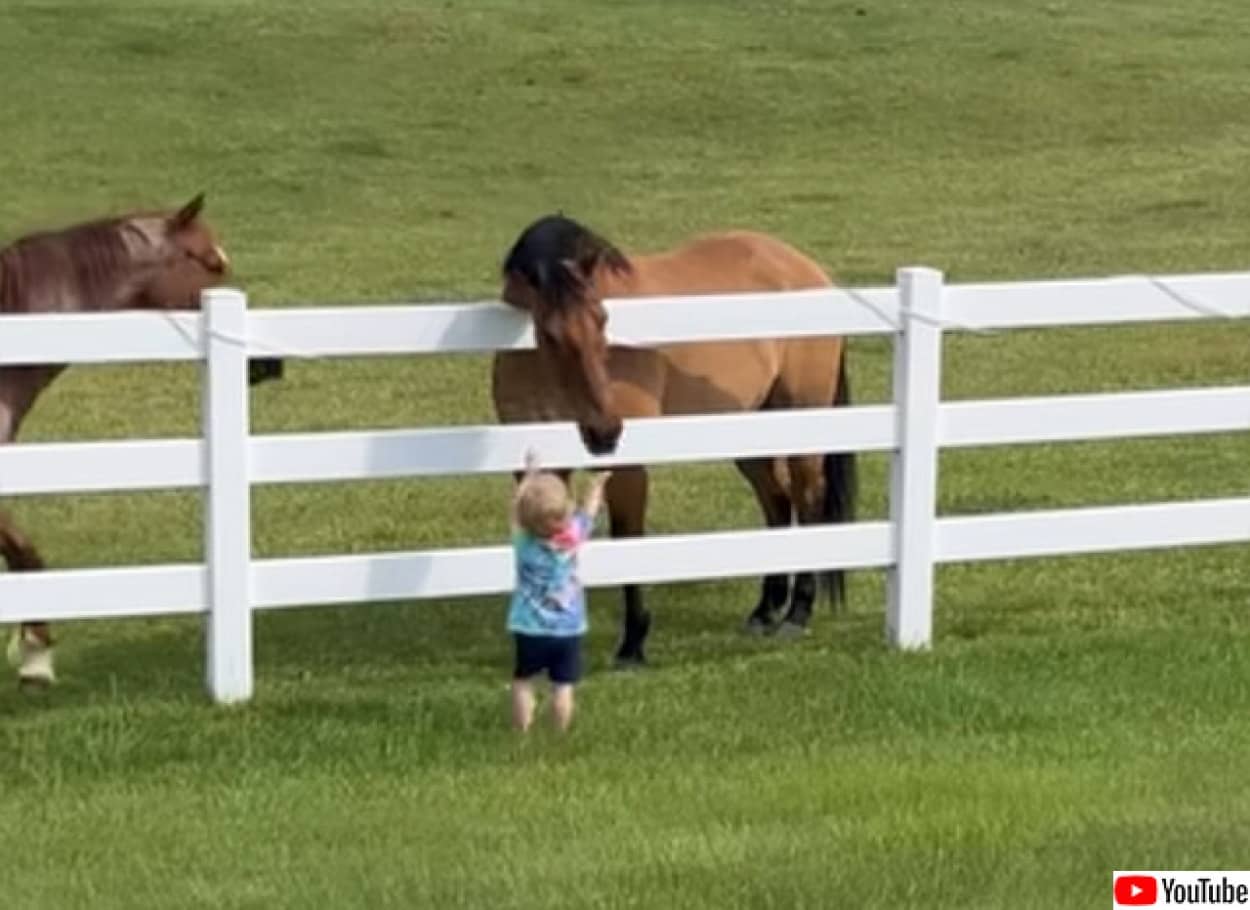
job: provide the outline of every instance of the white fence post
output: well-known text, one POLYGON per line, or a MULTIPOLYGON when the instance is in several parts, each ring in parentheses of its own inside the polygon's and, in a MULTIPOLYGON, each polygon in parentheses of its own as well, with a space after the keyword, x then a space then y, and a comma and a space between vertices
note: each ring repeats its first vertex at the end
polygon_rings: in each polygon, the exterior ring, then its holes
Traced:
POLYGON ((895 566, 888 571, 886 632, 889 645, 906 649, 923 649, 931 645, 932 625, 938 443, 938 405, 940 400, 943 281, 942 272, 927 268, 903 268, 896 273, 900 297, 901 332, 896 336, 893 379, 898 426, 898 448, 893 457, 890 493, 890 514, 895 544, 895 566))
POLYGON ((253 692, 253 661, 250 577, 251 543, 250 515, 248 362, 246 349, 247 303, 245 294, 239 290, 219 288, 205 291, 201 299, 205 325, 205 358, 203 380, 202 416, 207 474, 204 510, 204 534, 208 612, 206 624, 206 683, 212 699, 224 703, 248 700, 253 692))

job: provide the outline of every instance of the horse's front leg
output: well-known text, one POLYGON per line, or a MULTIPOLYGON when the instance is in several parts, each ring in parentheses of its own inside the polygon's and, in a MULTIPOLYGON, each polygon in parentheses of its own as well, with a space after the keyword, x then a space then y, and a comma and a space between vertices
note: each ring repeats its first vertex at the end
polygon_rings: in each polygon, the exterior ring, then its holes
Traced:
MULTIPOLYGON (((9 444, 15 441, 24 418, 40 394, 65 367, 54 366, 25 366, 0 369, 0 444, 9 444)), ((51 632, 47 622, 23 622, 11 638, 7 650, 8 659, 18 670, 19 685, 24 688, 45 687, 55 681, 51 632)), ((8 513, 0 510, 0 553, 10 571, 36 571, 45 568, 44 560, 27 537, 18 529, 8 513)))
MULTIPOLYGON (((644 535, 648 488, 648 475, 642 467, 615 468, 606 486, 605 495, 610 517, 610 531, 612 538, 638 537, 644 535)), ((615 659, 617 669, 634 669, 646 664, 644 645, 651 625, 651 613, 645 608, 642 588, 636 584, 623 585, 623 623, 622 638, 615 659)))
MULTIPOLYGON (((19 686, 25 689, 46 687, 55 681, 52 638, 49 623, 37 622, 23 622, 11 637, 7 651, 9 661, 18 671, 19 686)), ((0 551, 10 571, 34 571, 44 569, 44 561, 33 545, 15 525, 8 513, 0 512, 0 551)))

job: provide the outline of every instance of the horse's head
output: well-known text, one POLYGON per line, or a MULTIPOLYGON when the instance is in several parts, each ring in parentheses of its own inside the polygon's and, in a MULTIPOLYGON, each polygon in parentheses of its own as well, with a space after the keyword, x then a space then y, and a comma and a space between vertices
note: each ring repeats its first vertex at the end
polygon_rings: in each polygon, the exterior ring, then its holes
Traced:
MULTIPOLYGON (((147 265, 146 276, 137 290, 136 305, 158 309, 197 309, 200 305, 200 295, 206 289, 220 285, 229 274, 230 262, 214 230, 202 216, 205 198, 202 192, 178 210, 134 217, 123 222, 128 244, 136 261, 147 265)), ((252 384, 283 376, 283 362, 278 358, 252 360, 249 366, 249 377, 252 384)))
POLYGON ((526 229, 515 243, 503 266, 503 300, 531 315, 538 351, 552 366, 561 388, 549 390, 552 395, 561 395, 575 415, 584 444, 593 455, 614 452, 622 431, 622 420, 614 405, 608 368, 607 315, 602 301, 601 280, 605 271, 621 273, 631 270, 628 261, 616 248, 573 220, 558 215, 542 218, 526 229))
POLYGON ((158 309, 194 309, 199 307, 201 291, 222 284, 229 272, 229 260, 213 229, 201 216, 205 197, 201 193, 177 211, 133 216, 122 222, 124 236, 134 261, 144 266, 144 278, 137 290, 136 305, 158 309))

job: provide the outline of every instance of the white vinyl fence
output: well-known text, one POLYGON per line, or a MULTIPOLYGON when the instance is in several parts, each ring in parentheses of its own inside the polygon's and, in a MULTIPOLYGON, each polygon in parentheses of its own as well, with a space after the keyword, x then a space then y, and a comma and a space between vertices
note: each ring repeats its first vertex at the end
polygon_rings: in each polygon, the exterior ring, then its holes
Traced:
POLYGON ((592 586, 702 579, 802 570, 879 567, 889 570, 886 638, 898 648, 924 648, 931 643, 934 567, 936 563, 1249 541, 1250 498, 936 518, 938 448, 1250 430, 1250 387, 940 403, 941 337, 948 331, 1246 317, 1250 312, 1250 273, 1002 284, 945 285, 939 271, 901 268, 896 287, 609 301, 609 333, 616 343, 632 345, 733 338, 884 334, 895 339, 894 403, 885 405, 628 421, 619 452, 601 460, 586 455, 572 424, 250 435, 246 358, 280 355, 323 357, 493 350, 533 346, 526 319, 500 303, 248 310, 244 293, 226 288, 208 291, 202 313, 139 313, 0 317, 0 364, 198 360, 204 365, 203 432, 200 438, 0 446, 0 497, 45 493, 200 488, 206 498, 203 563, 0 574, 0 622, 206 613, 208 690, 218 702, 243 701, 253 694, 252 610, 298 605, 431 598, 504 592, 511 585, 511 553, 504 546, 417 552, 255 560, 250 556, 251 485, 515 471, 527 446, 536 445, 547 462, 574 466, 702 461, 801 452, 892 451, 889 521, 594 542, 584 556, 584 577, 592 586))

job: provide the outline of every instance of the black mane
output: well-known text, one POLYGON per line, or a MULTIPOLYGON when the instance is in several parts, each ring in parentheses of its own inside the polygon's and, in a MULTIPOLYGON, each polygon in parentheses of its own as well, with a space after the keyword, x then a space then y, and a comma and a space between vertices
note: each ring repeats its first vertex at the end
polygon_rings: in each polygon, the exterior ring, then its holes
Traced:
POLYGON ((632 270, 628 260, 614 245, 579 223, 560 214, 542 217, 524 230, 510 251, 503 265, 503 274, 519 274, 552 305, 561 306, 577 299, 584 290, 582 278, 565 266, 570 261, 576 263, 584 276, 590 276, 596 267, 602 265, 616 272, 627 272, 632 270))

